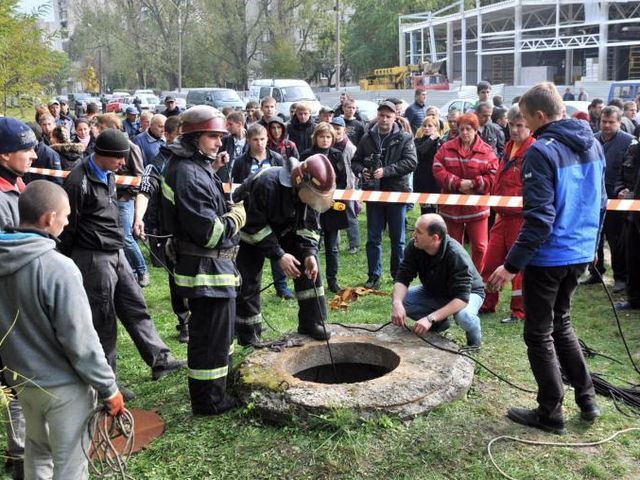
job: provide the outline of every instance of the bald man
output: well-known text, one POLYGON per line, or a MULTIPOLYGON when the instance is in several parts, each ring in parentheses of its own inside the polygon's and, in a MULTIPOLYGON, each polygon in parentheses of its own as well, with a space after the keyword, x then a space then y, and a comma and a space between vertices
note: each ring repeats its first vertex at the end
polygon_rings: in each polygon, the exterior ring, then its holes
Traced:
POLYGON ((162 114, 154 114, 150 121, 149 128, 134 137, 133 142, 140 147, 143 155, 143 162, 145 167, 157 156, 160 150, 161 146, 165 145, 164 133, 167 117, 162 114))
POLYGON ((447 330, 450 325, 449 316, 453 315, 456 323, 465 331, 468 348, 479 349, 481 344, 481 330, 478 312, 484 298, 484 287, 482 279, 465 249, 447 234, 447 228, 442 216, 435 214, 424 214, 417 219, 413 235, 405 250, 403 259, 396 275, 392 296, 392 322, 399 326, 406 326, 406 316, 416 321, 412 330, 419 335, 425 335, 428 331, 441 332, 447 330), (421 285, 408 288, 416 275, 419 278, 421 285))

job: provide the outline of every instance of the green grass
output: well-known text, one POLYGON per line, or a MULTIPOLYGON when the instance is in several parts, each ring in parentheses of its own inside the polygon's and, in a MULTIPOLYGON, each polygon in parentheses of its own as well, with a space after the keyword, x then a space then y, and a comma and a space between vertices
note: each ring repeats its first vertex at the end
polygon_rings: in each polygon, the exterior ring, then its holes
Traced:
MULTIPOLYGON (((157 409, 166 422, 166 433, 129 461, 130 474, 137 479, 502 479, 493 467, 486 452, 486 444, 498 435, 512 435, 533 440, 575 442, 600 440, 621 429, 640 426, 640 421, 619 415, 610 399, 598 398, 604 414, 590 429, 580 422, 571 390, 566 392, 565 413, 568 423, 568 435, 559 437, 521 427, 505 419, 506 408, 513 405, 535 406, 535 396, 515 390, 478 367, 467 398, 440 407, 427 416, 404 422, 388 417, 363 422, 349 411, 338 410, 305 424, 293 423, 278 427, 264 425, 248 407, 218 417, 194 418, 191 414, 185 373, 175 374, 157 382, 151 381, 149 369, 139 357, 124 329, 119 328, 119 378, 138 394, 138 399, 130 403, 130 407, 157 409)), ((640 479, 640 433, 634 431, 602 446, 583 449, 537 447, 499 441, 493 449, 496 460, 513 478, 533 480, 640 479)), ((579 287, 574 300, 573 322, 579 335, 591 348, 626 362, 623 367, 599 356, 588 360, 591 370, 639 384, 639 376, 629 367, 610 307, 601 286, 579 287)), ((477 358, 522 386, 535 388, 522 339, 522 324, 504 325, 498 321, 508 315, 508 292, 504 292, 497 314, 482 316, 483 349, 477 358)), ((170 309, 165 271, 152 268, 152 284, 145 292, 152 315, 162 336, 179 358, 186 358, 186 347, 178 343, 174 317, 170 309)), ((350 306, 347 312, 330 312, 329 322, 358 323, 384 323, 390 319, 389 297, 367 296, 350 306)), ((263 294, 264 313, 269 322, 281 332, 296 328, 297 303, 280 301, 271 289, 263 294)), ((366 257, 363 249, 355 256, 347 255, 346 235, 342 235, 339 280, 342 286, 357 286, 366 280, 366 257)), ((621 314, 624 331, 636 361, 640 362, 640 314, 621 314)), ((390 292, 388 257, 385 256, 383 290, 390 292)), ((464 334, 456 325, 447 334, 462 345, 464 334)), ((267 328, 265 337, 276 338, 279 334, 267 328)), ((246 356, 247 351, 240 350, 238 357, 246 356)))

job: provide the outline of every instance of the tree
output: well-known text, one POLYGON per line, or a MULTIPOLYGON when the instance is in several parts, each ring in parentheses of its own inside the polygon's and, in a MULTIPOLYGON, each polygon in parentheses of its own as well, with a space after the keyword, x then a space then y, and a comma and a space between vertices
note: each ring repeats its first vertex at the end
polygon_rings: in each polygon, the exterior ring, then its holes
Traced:
POLYGON ((19 100, 21 96, 30 98, 40 95, 44 90, 42 80, 52 71, 59 70, 55 62, 58 57, 52 55, 50 44, 52 39, 37 27, 38 16, 44 13, 43 8, 32 14, 17 13, 17 0, 4 0, 0 5, 0 60, 0 92, 3 98, 3 113, 8 105, 10 98, 19 100))
POLYGON ((374 2, 367 0, 351 0, 354 11, 346 36, 345 55, 355 74, 360 75, 374 69, 398 65, 398 16, 413 13, 436 10, 451 3, 447 0, 381 0, 374 2))

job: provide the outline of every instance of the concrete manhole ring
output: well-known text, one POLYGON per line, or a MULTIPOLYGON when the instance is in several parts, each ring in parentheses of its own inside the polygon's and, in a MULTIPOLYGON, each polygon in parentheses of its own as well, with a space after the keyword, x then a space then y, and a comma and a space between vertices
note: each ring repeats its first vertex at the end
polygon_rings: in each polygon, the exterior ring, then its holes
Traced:
MULTIPOLYGON (((433 348, 406 330, 390 325, 377 332, 349 329, 335 325, 326 326, 332 331, 330 345, 337 369, 338 383, 332 369, 326 343, 299 336, 302 345, 279 352, 255 350, 240 367, 240 383, 246 400, 252 403, 258 412, 266 421, 283 422, 295 417, 304 417, 310 413, 319 414, 335 408, 348 408, 366 418, 382 415, 393 415, 404 419, 427 413, 440 404, 454 400, 466 394, 473 380, 474 364, 469 359, 433 348)), ((439 335, 429 334, 428 340, 439 346, 456 350, 455 345, 439 335)), ((375 330, 376 325, 353 325, 375 330)))

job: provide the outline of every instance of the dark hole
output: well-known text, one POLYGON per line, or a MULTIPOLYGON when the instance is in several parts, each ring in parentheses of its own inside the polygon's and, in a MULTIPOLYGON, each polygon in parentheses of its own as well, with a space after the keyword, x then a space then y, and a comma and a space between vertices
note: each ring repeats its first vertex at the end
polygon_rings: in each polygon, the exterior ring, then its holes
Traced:
POLYGON ((360 363, 335 363, 335 373, 331 364, 321 365, 312 367, 294 374, 294 377, 304 381, 329 384, 353 383, 366 381, 378 378, 388 373, 393 370, 382 366, 360 363))

